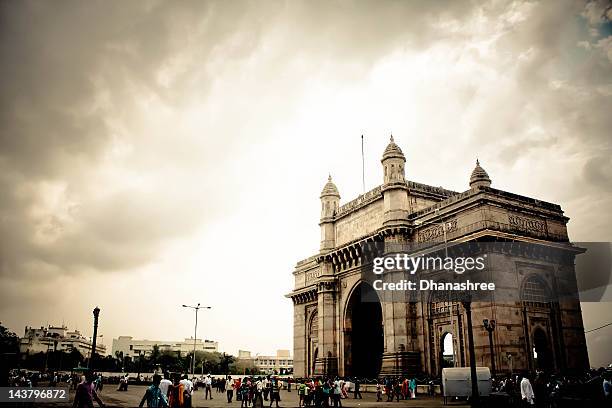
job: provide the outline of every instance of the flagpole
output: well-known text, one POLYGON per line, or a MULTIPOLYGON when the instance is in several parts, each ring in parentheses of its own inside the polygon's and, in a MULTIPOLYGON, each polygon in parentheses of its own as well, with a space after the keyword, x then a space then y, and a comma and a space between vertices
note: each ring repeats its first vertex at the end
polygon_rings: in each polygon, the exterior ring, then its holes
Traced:
POLYGON ((362 159, 362 184, 363 192, 365 195, 365 172, 364 165, 364 138, 362 133, 361 137, 361 141, 362 159))

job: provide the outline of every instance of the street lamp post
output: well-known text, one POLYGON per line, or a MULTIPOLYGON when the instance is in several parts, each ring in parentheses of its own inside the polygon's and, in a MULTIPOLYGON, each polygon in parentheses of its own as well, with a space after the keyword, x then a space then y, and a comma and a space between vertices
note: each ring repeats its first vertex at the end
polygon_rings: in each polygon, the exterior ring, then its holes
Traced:
POLYGON ((474 342, 473 333, 472 323, 471 306, 471 300, 462 302, 466 312, 468 335, 468 345, 470 353, 470 372, 472 391, 471 402, 471 406, 475 407, 479 406, 479 395, 477 378, 476 365, 474 342))
POLYGON ((91 345, 91 354, 90 358, 88 362, 88 367, 93 369, 94 367, 94 363, 96 351, 97 330, 98 326, 98 321, 100 310, 100 308, 96 306, 93 311, 94 321, 93 339, 91 345))
POLYGON ((200 302, 196 306, 192 306, 183 304, 182 307, 186 308, 190 308, 194 310, 195 310, 195 320, 194 337, 193 352, 191 364, 191 371, 192 377, 194 376, 195 364, 196 341, 197 337, 197 318, 199 309, 211 309, 211 307, 209 306, 200 306, 200 302))
POLYGON ((489 338, 489 342, 491 359, 491 365, 492 373, 493 377, 494 377, 496 373, 495 360, 493 344, 493 339, 492 334, 494 330, 496 325, 496 321, 492 319, 493 320, 484 319, 483 322, 484 328, 487 330, 489 338))

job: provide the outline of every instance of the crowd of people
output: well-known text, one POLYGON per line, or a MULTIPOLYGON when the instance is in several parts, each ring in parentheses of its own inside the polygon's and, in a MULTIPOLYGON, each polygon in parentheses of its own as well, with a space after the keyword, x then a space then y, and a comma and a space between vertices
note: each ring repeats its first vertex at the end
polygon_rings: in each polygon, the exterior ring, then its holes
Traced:
MULTIPOLYGON (((241 402, 241 407, 263 407, 265 401, 269 401, 269 406, 279 407, 280 397, 280 391, 283 387, 282 381, 277 377, 246 377, 233 379, 230 375, 220 379, 213 378, 209 375, 203 378, 190 380, 187 375, 181 376, 177 374, 171 375, 167 372, 163 377, 157 374, 153 376, 153 384, 147 388, 140 403, 140 408, 146 403, 148 407, 192 408, 193 393, 202 385, 204 389, 205 399, 213 399, 212 392, 213 387, 220 393, 224 393, 228 403, 232 403, 234 397, 241 402)), ((288 388, 290 389, 290 382, 288 388)))
POLYGON ((550 374, 542 371, 536 372, 534 376, 527 374, 517 374, 501 376, 496 376, 492 381, 492 389, 495 396, 502 395, 508 399, 508 405, 514 406, 520 403, 524 405, 547 408, 561 406, 564 402, 577 400, 604 401, 612 404, 612 371, 601 368, 586 371, 579 375, 572 375, 550 374))
MULTIPOLYGON (((280 407, 282 389, 297 393, 299 408, 313 407, 317 408, 342 407, 342 400, 349 398, 361 399, 362 384, 369 384, 369 391, 375 390, 377 402, 396 402, 417 398, 417 384, 431 397, 436 393, 437 379, 424 377, 387 377, 371 380, 338 377, 292 378, 281 378, 277 376, 233 376, 215 377, 210 375, 190 378, 187 374, 166 373, 162 376, 158 374, 146 378, 139 376, 131 379, 139 384, 149 382, 139 406, 182 408, 191 408, 194 392, 203 387, 204 400, 213 399, 213 390, 229 404, 237 400, 242 408, 280 407)), ((536 372, 533 376, 526 374, 498 375, 492 379, 492 392, 490 398, 499 406, 530 406, 546 408, 562 407, 567 401, 603 400, 612 403, 612 370, 602 368, 597 370, 589 370, 579 375, 567 375, 536 372)), ((15 370, 10 377, 9 386, 36 387, 40 382, 55 386, 64 383, 75 390, 74 408, 92 408, 94 400, 104 407, 100 397, 106 379, 90 370, 80 373, 35 373, 15 370)), ((127 391, 130 378, 126 373, 109 382, 119 383, 118 391, 127 391)))

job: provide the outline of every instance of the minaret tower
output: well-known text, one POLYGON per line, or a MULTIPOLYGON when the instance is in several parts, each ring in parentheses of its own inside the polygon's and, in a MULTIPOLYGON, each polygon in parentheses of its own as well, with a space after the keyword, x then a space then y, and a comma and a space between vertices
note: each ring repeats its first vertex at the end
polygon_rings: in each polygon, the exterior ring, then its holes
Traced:
POLYGON ((335 247, 335 231, 334 218, 339 208, 340 196, 339 192, 330 175, 321 193, 321 217, 320 221, 321 233, 321 253, 332 249, 335 247))
POLYGON ((384 217, 383 226, 401 225, 406 223, 409 210, 408 189, 405 179, 405 165, 406 159, 401 149, 394 141, 393 135, 391 136, 390 141, 383 154, 381 162, 383 167, 384 177, 384 182, 382 188, 384 199, 384 217))

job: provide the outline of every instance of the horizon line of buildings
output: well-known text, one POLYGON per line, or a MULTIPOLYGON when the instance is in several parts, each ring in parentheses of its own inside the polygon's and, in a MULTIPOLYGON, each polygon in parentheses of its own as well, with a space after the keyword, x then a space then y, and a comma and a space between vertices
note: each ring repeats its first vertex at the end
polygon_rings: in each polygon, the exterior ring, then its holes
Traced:
MULTIPOLYGON (((92 345, 92 338, 84 335, 77 329, 70 331, 64 324, 60 326, 49 325, 38 328, 26 326, 23 337, 19 337, 19 345, 20 353, 27 354, 46 353, 50 351, 58 351, 69 352, 76 349, 85 357, 90 357, 92 345)), ((134 358, 150 356, 156 345, 160 351, 169 351, 184 354, 192 353, 194 348, 194 341, 193 336, 180 341, 136 339, 132 336, 119 336, 113 339, 110 355, 134 358)), ((246 361, 252 361, 254 367, 261 372, 269 374, 278 373, 293 373, 293 360, 290 350, 278 349, 275 355, 258 355, 252 356, 250 351, 238 350, 237 360, 246 361)), ((195 344, 196 351, 213 352, 219 352, 218 342, 207 339, 196 339, 195 344)), ((109 355, 107 346, 102 343, 103 335, 99 335, 96 347, 96 353, 103 357, 109 355)))

